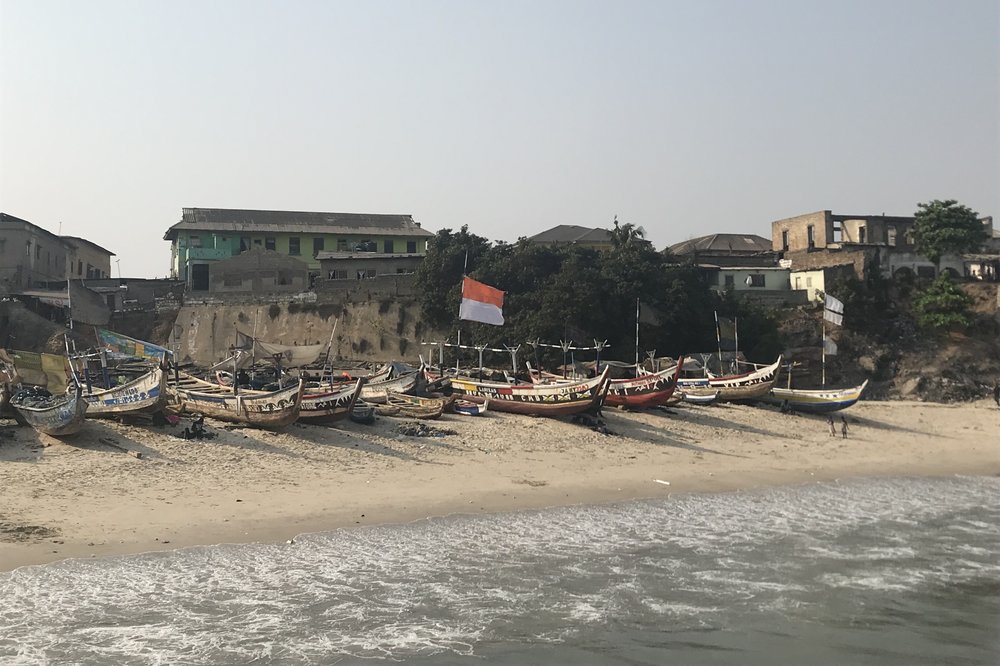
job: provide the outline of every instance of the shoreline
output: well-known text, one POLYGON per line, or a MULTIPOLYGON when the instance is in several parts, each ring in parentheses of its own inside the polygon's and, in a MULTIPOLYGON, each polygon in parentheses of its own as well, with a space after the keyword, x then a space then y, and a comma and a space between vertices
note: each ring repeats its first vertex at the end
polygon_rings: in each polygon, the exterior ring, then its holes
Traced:
POLYGON ((829 437, 824 416, 784 415, 775 409, 738 405, 676 408, 673 413, 604 411, 611 437, 565 421, 496 414, 480 418, 451 416, 428 424, 456 433, 432 438, 401 437, 394 429, 405 420, 382 418, 372 427, 345 422, 332 428, 296 425, 276 434, 207 422, 216 439, 189 441, 171 435, 184 427, 148 428, 91 420, 77 438, 60 442, 26 429, 3 425, 0 450, 0 572, 72 558, 104 557, 227 543, 280 543, 301 535, 362 526, 394 525, 457 514, 499 513, 650 499, 676 494, 726 492, 864 477, 920 477, 1000 474, 1000 411, 989 401, 959 405, 863 401, 843 413, 850 420, 849 438, 829 437), (142 453, 140 460, 111 447, 111 443, 142 453))

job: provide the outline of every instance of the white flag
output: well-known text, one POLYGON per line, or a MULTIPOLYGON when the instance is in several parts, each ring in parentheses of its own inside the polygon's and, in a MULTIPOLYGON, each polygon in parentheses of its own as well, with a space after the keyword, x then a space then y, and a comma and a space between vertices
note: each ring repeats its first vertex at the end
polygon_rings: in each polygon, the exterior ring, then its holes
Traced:
POLYGON ((826 293, 825 298, 824 318, 834 324, 839 325, 843 325, 843 318, 844 304, 840 301, 826 293))
POLYGON ((824 351, 827 356, 837 355, 838 349, 837 345, 833 340, 829 338, 825 338, 823 342, 824 346, 824 351))

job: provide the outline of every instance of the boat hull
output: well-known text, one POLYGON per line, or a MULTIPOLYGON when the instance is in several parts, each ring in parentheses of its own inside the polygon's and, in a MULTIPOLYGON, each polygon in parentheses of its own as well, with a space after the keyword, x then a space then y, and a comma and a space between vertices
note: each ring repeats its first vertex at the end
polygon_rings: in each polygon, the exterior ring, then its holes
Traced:
POLYGON ((406 393, 414 390, 422 373, 419 371, 415 371, 397 378, 367 383, 362 387, 360 397, 366 402, 373 404, 384 404, 386 400, 386 392, 399 393, 406 393))
POLYGON ((191 414, 200 414, 224 421, 237 423, 259 428, 272 429, 282 428, 296 421, 300 413, 304 385, 301 379, 296 386, 271 392, 252 391, 236 394, 217 390, 212 384, 186 376, 184 384, 171 386, 170 390, 184 412, 191 414))
POLYGON ((58 397, 53 406, 40 408, 19 405, 14 402, 13 406, 27 424, 37 431, 51 436, 60 437, 72 435, 78 433, 83 426, 88 407, 88 403, 81 398, 81 393, 78 389, 75 393, 58 397))
POLYGON ((678 375, 683 365, 682 357, 676 366, 657 373, 652 373, 634 378, 619 380, 610 380, 607 395, 603 404, 628 409, 643 409, 666 405, 674 394, 678 375))
POLYGON ((83 398, 88 404, 87 417, 112 417, 132 413, 153 413, 161 410, 166 406, 169 396, 167 389, 167 376, 163 369, 158 367, 128 383, 108 389, 95 391, 91 393, 83 392, 83 398))
POLYGON ((862 385, 845 389, 819 390, 787 389, 773 388, 765 401, 771 404, 786 405, 790 410, 807 413, 827 413, 843 410, 855 404, 861 397, 869 382, 865 381, 862 385))
POLYGON ((589 410, 599 409, 602 405, 607 391, 609 369, 605 368, 601 376, 584 382, 543 385, 512 385, 477 381, 471 378, 453 377, 451 381, 452 393, 475 402, 489 401, 489 408, 494 411, 541 416, 560 416, 576 414, 589 410))
POLYGON ((314 423, 331 423, 348 418, 358 399, 365 379, 358 379, 355 383, 344 388, 328 391, 308 390, 303 394, 299 419, 305 422, 314 423))
POLYGON ((709 375, 706 382, 706 378, 690 379, 678 379, 678 385, 682 390, 689 389, 709 389, 718 391, 717 401, 727 401, 732 402, 756 400, 768 395, 776 382, 782 358, 780 357, 772 364, 753 372, 737 375, 721 376, 709 375))

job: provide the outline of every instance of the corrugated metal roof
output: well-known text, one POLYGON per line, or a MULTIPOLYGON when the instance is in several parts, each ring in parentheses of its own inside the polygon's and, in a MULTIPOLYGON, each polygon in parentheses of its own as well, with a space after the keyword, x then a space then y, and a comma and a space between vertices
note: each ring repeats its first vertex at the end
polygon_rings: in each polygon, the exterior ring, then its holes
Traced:
POLYGON ((594 243, 611 242, 611 234, 607 229, 591 228, 575 225, 558 225, 528 238, 530 242, 545 243, 563 243, 586 242, 594 243))
POLYGON ((410 215, 387 214, 346 213, 199 208, 183 208, 182 220, 169 228, 164 236, 164 240, 174 240, 180 230, 198 231, 316 233, 351 235, 432 237, 433 233, 423 229, 410 215))
POLYGON ((754 254, 773 251, 771 240, 752 234, 738 234, 720 233, 711 235, 695 238, 670 246, 669 251, 675 255, 688 255, 696 253, 743 254, 754 254))

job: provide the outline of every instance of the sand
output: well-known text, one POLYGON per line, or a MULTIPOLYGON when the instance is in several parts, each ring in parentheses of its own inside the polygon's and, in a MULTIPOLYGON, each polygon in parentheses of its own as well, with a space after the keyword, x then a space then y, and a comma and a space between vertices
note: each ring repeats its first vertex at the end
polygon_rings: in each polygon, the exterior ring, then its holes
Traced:
POLYGON ((188 420, 175 427, 136 426, 92 419, 78 436, 60 441, 0 420, 0 571, 74 557, 98 557, 207 544, 284 541, 302 533, 413 520, 445 514, 512 511, 558 505, 587 504, 666 496, 672 493, 731 491, 767 485, 799 484, 860 476, 1000 475, 1000 411, 991 400, 959 405, 865 401, 838 415, 838 436, 830 437, 825 416, 785 415, 772 408, 739 405, 693 406, 638 413, 604 410, 610 436, 564 420, 496 414, 480 417, 448 416, 427 424, 455 432, 441 437, 411 437, 397 433, 405 419, 381 418, 371 427, 347 422, 328 427, 295 424, 278 433, 235 427, 207 420, 212 440, 184 440, 178 436, 188 420), (846 440, 839 435, 839 415, 846 415, 851 426, 846 440))

